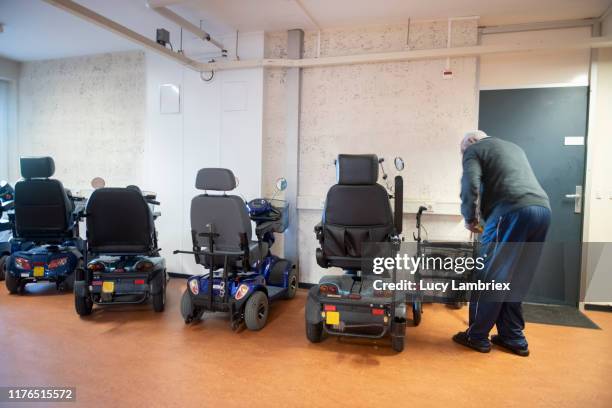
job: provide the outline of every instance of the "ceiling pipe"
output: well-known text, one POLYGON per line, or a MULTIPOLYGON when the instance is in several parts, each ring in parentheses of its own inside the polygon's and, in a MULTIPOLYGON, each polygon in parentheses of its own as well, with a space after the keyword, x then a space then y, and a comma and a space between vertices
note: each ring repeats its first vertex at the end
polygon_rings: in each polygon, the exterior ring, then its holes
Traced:
POLYGON ((511 33, 516 32, 535 31, 557 29, 562 29, 593 26, 600 18, 588 18, 586 19, 580 19, 556 21, 527 23, 492 26, 485 26, 479 28, 480 33, 484 35, 492 34, 511 33))
POLYGON ((152 40, 89 9, 71 0, 42 0, 47 3, 101 27, 106 29, 127 39, 137 43, 144 47, 174 60, 183 65, 196 69, 200 62, 189 58, 180 53, 176 53, 172 51, 152 40))
POLYGON ((207 32, 164 6, 159 6, 153 1, 147 1, 147 7, 169 20, 175 23, 184 29, 194 34, 199 38, 212 44, 221 50, 224 55, 228 52, 227 51, 221 42, 216 40, 207 32))

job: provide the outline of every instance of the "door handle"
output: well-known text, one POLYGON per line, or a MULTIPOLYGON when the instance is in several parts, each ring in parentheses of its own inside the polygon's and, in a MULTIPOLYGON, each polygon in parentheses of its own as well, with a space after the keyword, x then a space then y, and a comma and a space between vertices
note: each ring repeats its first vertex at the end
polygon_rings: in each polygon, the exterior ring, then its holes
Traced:
POLYGON ((565 194, 565 198, 570 199, 574 199, 575 201, 575 205, 574 212, 578 214, 579 213, 581 213, 582 205, 582 187, 583 186, 580 185, 576 186, 575 193, 571 194, 565 194))

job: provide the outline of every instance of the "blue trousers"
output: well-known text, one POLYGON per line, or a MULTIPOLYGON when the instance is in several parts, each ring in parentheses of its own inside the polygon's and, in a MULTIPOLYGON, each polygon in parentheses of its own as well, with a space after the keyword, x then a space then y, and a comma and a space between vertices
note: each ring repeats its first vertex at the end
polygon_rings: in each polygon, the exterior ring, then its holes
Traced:
POLYGON ((510 295, 497 294, 488 296, 477 293, 470 299, 468 338, 483 345, 489 344, 489 333, 495 325, 498 333, 507 343, 520 347, 527 347, 528 343, 523 333, 525 324, 522 314, 522 305, 521 300, 533 279, 540 256, 541 246, 529 243, 544 242, 550 223, 551 213, 549 209, 541 206, 528 206, 492 219, 487 220, 481 239, 481 256, 486 256, 485 267, 476 278, 486 282, 492 281, 510 284, 515 292, 510 295), (503 301, 503 296, 508 296, 508 301, 503 301), (502 251, 503 243, 508 243, 502 251))

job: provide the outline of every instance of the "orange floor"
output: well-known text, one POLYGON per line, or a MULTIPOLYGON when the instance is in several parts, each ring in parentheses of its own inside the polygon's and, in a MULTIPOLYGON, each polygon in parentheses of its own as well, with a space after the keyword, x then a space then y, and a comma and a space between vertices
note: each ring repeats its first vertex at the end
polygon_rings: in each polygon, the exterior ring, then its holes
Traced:
POLYGON ((612 407, 612 313, 587 312, 603 330, 594 330, 530 324, 527 330, 532 352, 530 358, 523 358, 495 349, 490 354, 478 354, 450 342, 451 335, 466 326, 466 310, 450 310, 440 305, 426 305, 422 325, 408 329, 407 349, 401 354, 394 353, 387 341, 350 341, 331 338, 320 344, 309 344, 304 335, 304 306, 306 292, 301 290, 295 300, 274 303, 267 326, 260 332, 231 332, 227 319, 220 315, 208 315, 199 325, 185 326, 180 316, 178 305, 185 280, 172 280, 168 292, 168 308, 163 314, 154 314, 148 306, 97 309, 89 319, 80 319, 74 312, 72 294, 56 294, 54 287, 40 287, 26 296, 9 296, 4 288, 0 286, 0 385, 38 385, 77 386, 77 406, 139 407, 195 406, 242 407, 326 407, 341 406, 364 407, 612 407))

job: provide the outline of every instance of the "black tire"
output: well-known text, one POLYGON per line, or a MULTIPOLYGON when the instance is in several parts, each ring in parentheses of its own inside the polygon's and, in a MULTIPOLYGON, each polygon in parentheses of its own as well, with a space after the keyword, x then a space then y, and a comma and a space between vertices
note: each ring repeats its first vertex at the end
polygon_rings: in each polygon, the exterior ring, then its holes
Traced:
POLYGON ((15 294, 19 293, 22 289, 20 279, 15 277, 10 273, 6 273, 5 280, 6 287, 10 294, 15 294))
POLYGON ((165 307, 166 289, 164 284, 161 291, 159 293, 155 294, 152 295, 152 302, 154 311, 159 313, 164 311, 165 307))
POLYGON ((295 296, 297 292, 299 282, 298 279, 297 271, 293 268, 292 268, 289 273, 288 278, 288 286, 287 291, 285 295, 285 299, 293 299, 295 296))
POLYGON ((6 255, 0 257, 0 281, 4 280, 6 275, 6 261, 8 260, 8 256, 6 255))
POLYGON ((421 321, 422 317, 422 303, 419 301, 415 301, 412 303, 413 319, 413 324, 415 327, 419 325, 421 321))
POLYGON ((75 295, 75 307, 76 311, 79 316, 87 316, 91 314, 93 309, 93 301, 90 296, 83 297, 75 295))
POLYGON ((405 342, 405 337, 393 336, 391 336, 392 349, 398 353, 403 351, 404 350, 405 342))
POLYGON ((461 302, 449 302, 451 303, 446 303, 446 307, 450 309, 457 310, 461 309, 463 307, 463 303, 461 302))
POLYGON ((187 288, 182 295, 180 308, 181 310, 181 314, 185 322, 185 324, 189 324, 193 322, 197 322, 201 320, 204 310, 196 307, 193 303, 187 288))
POLYGON ((323 327, 323 321, 314 324, 310 323, 306 320, 306 336, 310 342, 315 343, 319 343, 323 340, 324 336, 323 327))
POLYGON ((261 330, 265 325, 267 320, 269 309, 269 305, 268 298, 264 292, 260 291, 256 291, 248 299, 244 308, 244 318, 246 327, 250 330, 254 331, 261 330))

